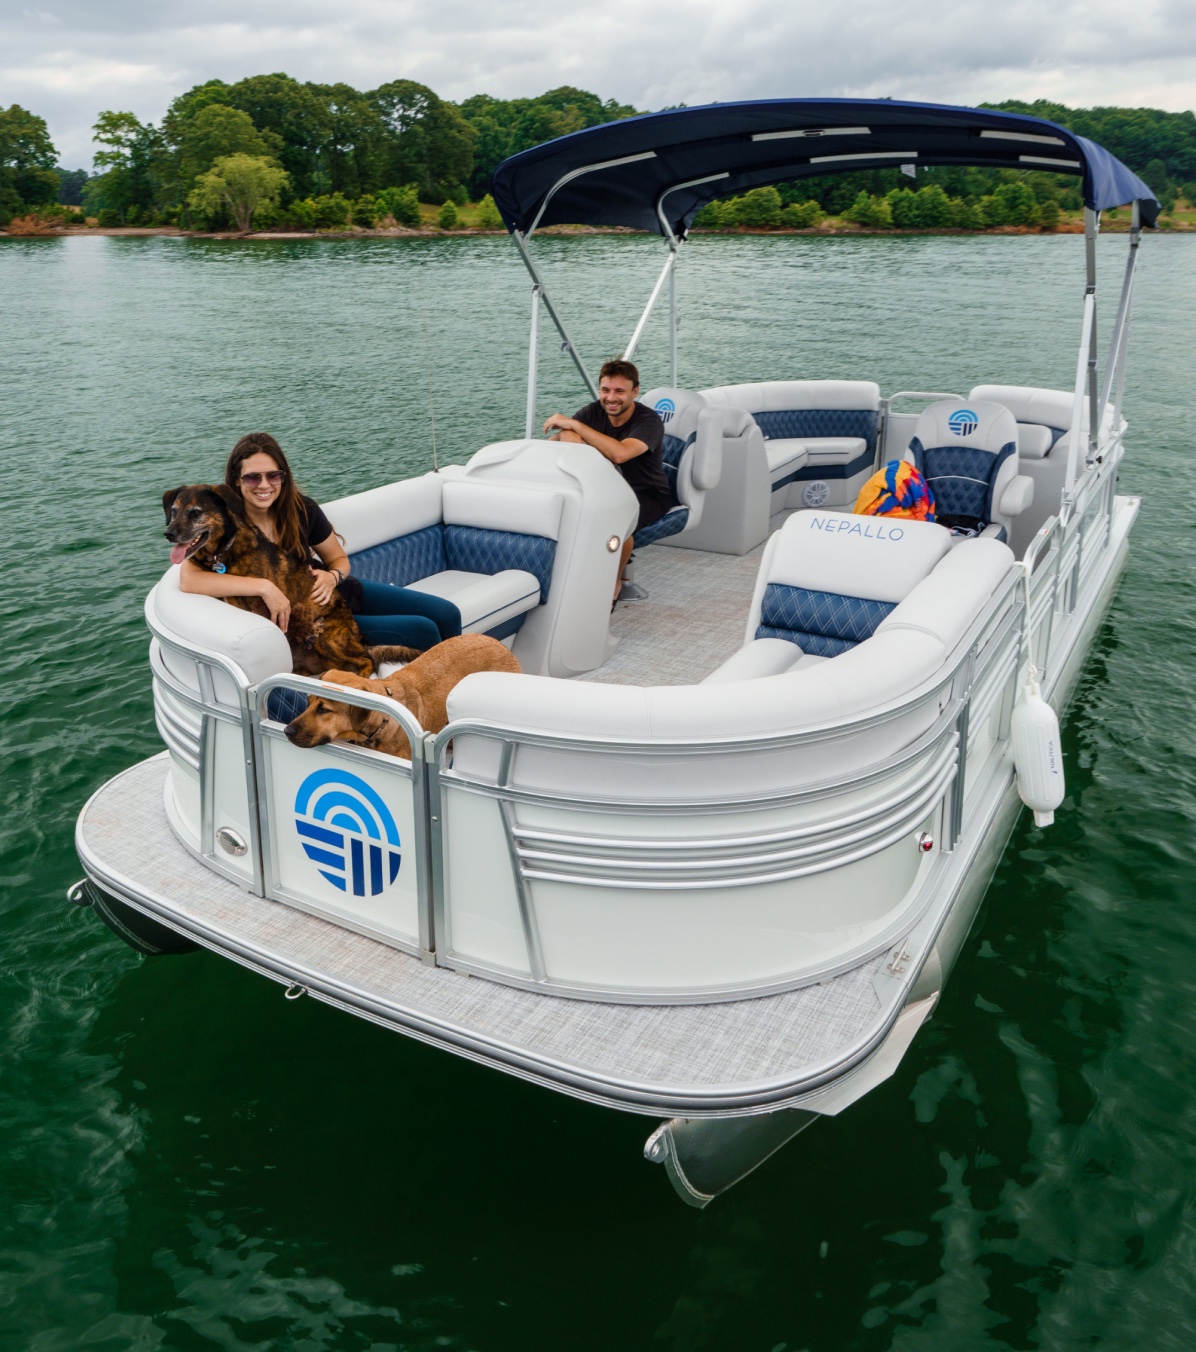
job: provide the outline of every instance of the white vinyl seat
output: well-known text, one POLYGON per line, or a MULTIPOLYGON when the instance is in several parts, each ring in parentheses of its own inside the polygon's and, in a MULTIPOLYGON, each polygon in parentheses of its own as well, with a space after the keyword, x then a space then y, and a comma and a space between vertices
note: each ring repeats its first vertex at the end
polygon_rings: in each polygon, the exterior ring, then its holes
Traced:
POLYGON ((717 387, 702 392, 709 403, 748 411, 764 434, 774 511, 784 506, 849 505, 872 469, 879 422, 880 392, 875 382, 835 380, 790 380, 717 387))
POLYGON ((934 497, 936 521, 959 531, 1007 541, 1013 520, 1033 503, 1034 479, 1020 473, 1017 424, 1013 414, 1003 405, 985 400, 962 401, 954 399, 935 402, 919 415, 911 442, 903 458, 913 463, 928 483, 934 497))
POLYGON ((701 523, 707 492, 719 485, 722 463, 722 421, 718 411, 710 408, 701 396, 692 391, 674 388, 658 388, 645 394, 641 402, 658 413, 665 425, 662 459, 674 503, 665 516, 636 532, 635 545, 640 548, 659 540, 693 530, 701 523))
POLYGON ((776 675, 835 658, 869 638, 949 551, 953 540, 948 529, 932 523, 807 510, 791 516, 769 542, 760 565, 743 647, 705 680, 711 684, 776 675))

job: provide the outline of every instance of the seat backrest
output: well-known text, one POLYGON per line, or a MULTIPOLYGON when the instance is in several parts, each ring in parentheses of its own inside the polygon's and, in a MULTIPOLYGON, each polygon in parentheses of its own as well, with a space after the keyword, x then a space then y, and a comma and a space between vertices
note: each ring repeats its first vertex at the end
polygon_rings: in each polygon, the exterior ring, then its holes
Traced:
POLYGON ((448 569, 492 575, 510 568, 532 573, 540 583, 540 604, 547 602, 562 514, 562 499, 559 494, 465 479, 448 479, 443 486, 443 507, 445 558, 448 569))
POLYGON ((770 540, 760 566, 745 641, 769 637, 790 639, 808 655, 834 657, 864 641, 949 551, 953 539, 947 529, 933 523, 859 516, 838 512, 804 511, 793 514, 770 540))
POLYGON ((722 420, 701 395, 693 391, 670 387, 661 387, 648 392, 640 401, 660 414, 665 426, 662 458, 674 505, 689 506, 691 513, 688 525, 696 525, 700 519, 704 492, 718 484, 721 473, 722 453, 722 420))
POLYGON ((931 405, 920 414, 905 459, 912 461, 926 479, 934 495, 936 519, 951 524, 994 523, 1009 526, 995 508, 1006 486, 1018 473, 1017 423, 1012 413, 1000 404, 978 400, 942 400, 931 405))
POLYGON ((869 381, 825 380, 795 380, 766 382, 718 387, 701 392, 709 403, 746 409, 752 415, 767 439, 837 438, 863 438, 870 454, 874 452, 879 420, 880 396, 879 385, 869 381))
MULTIPOLYGON (((1045 459, 1071 430, 1075 396, 1070 392, 1034 387, 986 384, 974 386, 968 400, 980 400, 1000 404, 1012 413, 1018 424, 1018 455, 1021 460, 1045 459)), ((1112 418, 1112 405, 1106 405, 1102 422, 1102 431, 1106 430, 1112 418)), ((1086 432, 1088 424, 1088 402, 1085 398, 1082 408, 1082 427, 1086 432)))
POLYGON ((432 472, 416 479, 389 484, 325 504, 325 510, 334 529, 343 537, 356 577, 403 586, 446 569, 442 520, 442 476, 432 472))

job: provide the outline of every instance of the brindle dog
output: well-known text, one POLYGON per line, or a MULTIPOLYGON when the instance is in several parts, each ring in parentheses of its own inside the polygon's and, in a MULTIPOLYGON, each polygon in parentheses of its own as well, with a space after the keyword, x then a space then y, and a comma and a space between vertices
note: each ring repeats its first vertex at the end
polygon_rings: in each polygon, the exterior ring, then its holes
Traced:
MULTIPOLYGON (((336 590, 325 607, 312 601, 313 577, 307 563, 286 553, 257 530, 246 518, 241 497, 224 484, 185 486, 167 491, 162 498, 168 525, 164 535, 172 545, 172 563, 186 558, 207 571, 268 578, 286 595, 292 606, 287 631, 294 673, 317 676, 332 668, 349 670, 368 678, 379 663, 409 661, 420 655, 417 649, 398 646, 366 646, 345 600, 336 590)), ((269 610, 259 597, 226 597, 227 603, 269 618, 269 610)))

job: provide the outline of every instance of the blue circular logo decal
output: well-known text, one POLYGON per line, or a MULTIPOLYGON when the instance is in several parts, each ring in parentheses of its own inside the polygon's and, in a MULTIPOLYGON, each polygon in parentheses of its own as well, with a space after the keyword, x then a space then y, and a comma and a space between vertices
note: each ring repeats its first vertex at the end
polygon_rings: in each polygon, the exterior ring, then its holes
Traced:
POLYGON ((676 403, 671 399, 666 397, 659 400, 655 405, 655 409, 663 421, 667 423, 676 410, 676 403))
POLYGON ((401 864, 400 839, 394 817, 378 793, 362 779, 342 769, 324 769, 311 773, 299 787, 295 801, 295 824, 303 849, 323 877, 339 889, 360 897, 377 895, 396 880, 401 864))
POLYGON ((973 433, 978 426, 978 417, 971 409, 960 409, 953 412, 948 419, 948 426, 953 435, 965 437, 973 433))

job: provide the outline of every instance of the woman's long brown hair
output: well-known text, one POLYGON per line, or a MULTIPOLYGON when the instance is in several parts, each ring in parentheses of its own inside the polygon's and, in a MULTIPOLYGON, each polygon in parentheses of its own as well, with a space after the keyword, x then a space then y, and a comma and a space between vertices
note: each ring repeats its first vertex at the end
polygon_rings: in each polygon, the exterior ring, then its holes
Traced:
POLYGON ((304 548, 301 531, 300 501, 301 495, 284 453, 274 437, 264 432, 253 432, 242 437, 234 447, 225 468, 225 484, 240 495, 241 468, 244 461, 256 453, 265 453, 273 459, 284 475, 278 497, 270 508, 279 547, 288 553, 303 554, 304 548))

